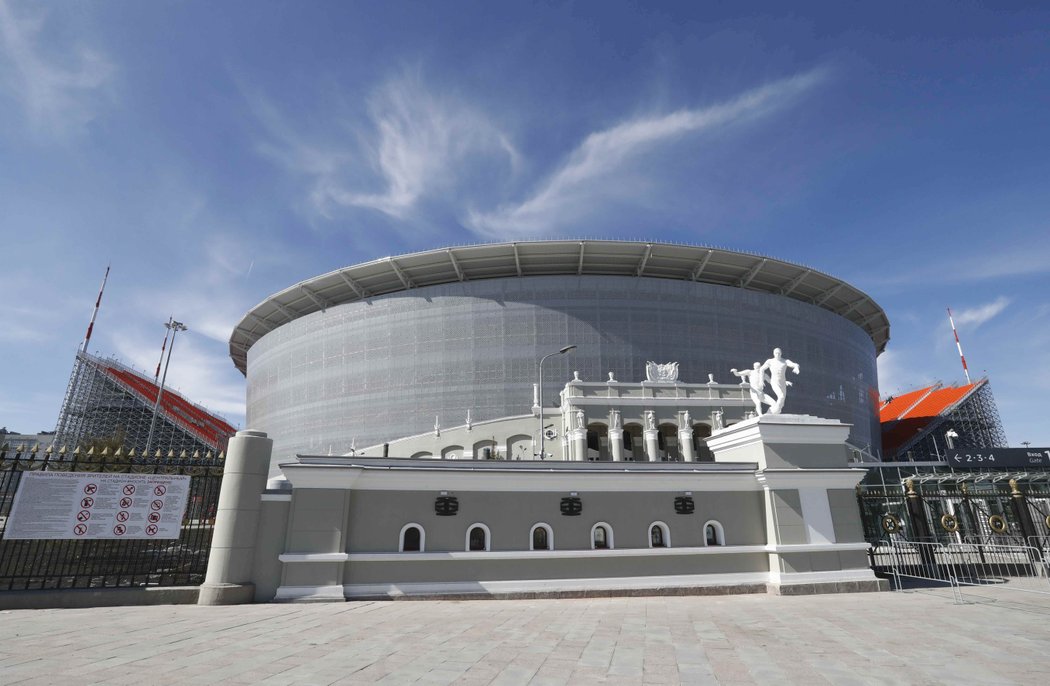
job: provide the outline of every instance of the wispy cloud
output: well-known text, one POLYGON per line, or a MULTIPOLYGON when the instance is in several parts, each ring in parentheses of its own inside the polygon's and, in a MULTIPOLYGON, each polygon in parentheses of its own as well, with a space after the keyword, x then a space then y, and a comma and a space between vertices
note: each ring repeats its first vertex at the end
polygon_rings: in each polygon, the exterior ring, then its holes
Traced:
POLYGON ((828 75, 827 69, 816 69, 797 76, 777 81, 746 92, 730 100, 699 109, 684 109, 668 114, 637 118, 589 135, 567 157, 561 167, 547 178, 531 196, 519 202, 501 206, 494 211, 470 211, 467 223, 475 232, 491 237, 503 237, 548 233, 594 209, 594 195, 609 195, 611 186, 621 186, 624 193, 629 192, 628 183, 617 183, 617 178, 627 180, 623 173, 629 162, 641 154, 688 136, 736 123, 754 120, 784 107, 823 81, 828 75))
POLYGON ((259 144, 259 151, 292 171, 311 177, 310 204, 314 210, 327 217, 340 207, 368 208, 404 220, 424 197, 453 188, 471 156, 502 160, 512 170, 519 163, 519 154, 508 138, 480 111, 452 95, 436 95, 425 84, 420 72, 409 70, 383 84, 367 98, 367 113, 362 122, 343 121, 334 133, 312 134, 293 124, 265 98, 254 94, 248 98, 252 111, 267 130, 268 139, 259 144))
POLYGON ((976 307, 964 309, 953 313, 953 318, 957 326, 970 326, 975 329, 984 323, 990 320, 1002 312, 1011 302, 1010 298, 1001 296, 992 302, 976 307))
POLYGON ((114 73, 113 65, 97 50, 79 46, 63 54, 47 48, 40 35, 45 21, 41 15, 17 15, 7 0, 0 0, 0 82, 22 105, 33 129, 60 135, 82 127, 96 117, 99 95, 114 73))

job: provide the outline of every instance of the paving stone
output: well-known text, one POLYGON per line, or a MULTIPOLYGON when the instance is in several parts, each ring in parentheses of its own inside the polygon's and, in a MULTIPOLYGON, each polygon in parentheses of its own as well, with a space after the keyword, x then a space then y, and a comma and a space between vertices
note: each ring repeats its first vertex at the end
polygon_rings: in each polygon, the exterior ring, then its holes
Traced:
POLYGON ((174 606, 4 612, 0 622, 0 681, 4 684, 259 684, 457 683, 468 684, 744 684, 939 684, 943 683, 1050 684, 1050 597, 956 605, 950 594, 909 592, 808 596, 691 596, 491 601, 372 602, 307 605, 263 605, 213 608, 174 606))

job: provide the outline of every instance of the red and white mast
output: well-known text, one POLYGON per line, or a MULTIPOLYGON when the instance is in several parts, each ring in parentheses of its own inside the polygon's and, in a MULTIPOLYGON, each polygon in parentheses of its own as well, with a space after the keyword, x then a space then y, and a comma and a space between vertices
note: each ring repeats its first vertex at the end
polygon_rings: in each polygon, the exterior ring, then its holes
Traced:
POLYGON ((967 365, 955 324, 951 313, 950 306, 947 308, 950 324, 951 324, 957 347, 966 379, 967 384, 972 384, 967 365))
POLYGON ((93 331, 93 327, 99 310, 102 297, 110 269, 110 265, 107 265, 103 281, 100 288, 95 305, 93 310, 82 346, 82 351, 87 352, 90 339, 93 331))

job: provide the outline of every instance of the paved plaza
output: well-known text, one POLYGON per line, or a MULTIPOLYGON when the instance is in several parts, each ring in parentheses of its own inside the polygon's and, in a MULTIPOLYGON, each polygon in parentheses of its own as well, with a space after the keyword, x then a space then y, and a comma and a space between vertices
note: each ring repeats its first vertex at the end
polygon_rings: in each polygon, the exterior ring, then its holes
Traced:
POLYGON ((970 595, 973 604, 953 605, 950 593, 939 591, 790 597, 765 596, 648 597, 551 600, 365 602, 326 604, 280 604, 222 607, 170 606, 0 612, 0 684, 19 684, 567 684, 611 683, 622 684, 1050 684, 1050 598, 1023 594, 1004 597, 970 595))

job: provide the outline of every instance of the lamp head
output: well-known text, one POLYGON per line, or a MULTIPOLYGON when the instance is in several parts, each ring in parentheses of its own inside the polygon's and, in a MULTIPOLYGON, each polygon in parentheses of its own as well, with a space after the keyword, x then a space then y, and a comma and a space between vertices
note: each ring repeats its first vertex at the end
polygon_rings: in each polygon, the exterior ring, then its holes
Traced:
POLYGON ((577 348, 577 346, 575 345, 570 345, 560 349, 558 352, 559 354, 563 354, 569 351, 577 348))

